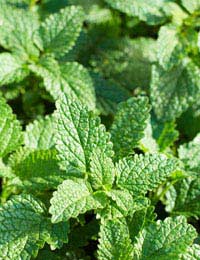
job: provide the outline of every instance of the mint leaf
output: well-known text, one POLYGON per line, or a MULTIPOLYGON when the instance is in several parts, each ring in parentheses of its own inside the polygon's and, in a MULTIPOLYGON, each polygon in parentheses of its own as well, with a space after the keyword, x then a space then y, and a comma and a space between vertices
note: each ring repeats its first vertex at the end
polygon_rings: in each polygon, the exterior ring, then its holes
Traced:
POLYGON ((200 258, 200 246, 197 244, 196 244, 192 245, 192 246, 188 248, 186 253, 182 255, 181 260, 199 260, 200 258))
POLYGON ((56 58, 59 58, 66 54, 74 45, 76 40, 78 37, 81 30, 82 25, 84 17, 83 12, 81 8, 77 6, 70 6, 72 7, 67 7, 63 9, 59 12, 51 15, 43 22, 34 36, 34 39, 36 44, 42 52, 48 53, 52 53, 56 58))
POLYGON ((23 141, 22 134, 22 129, 20 124, 16 117, 12 112, 12 110, 9 105, 7 105, 5 100, 3 99, 5 98, 0 97, 0 112, 1 110, 0 117, 0 157, 3 157, 11 152, 15 150, 21 145, 23 141))
POLYGON ((80 214, 82 214, 90 210, 104 207, 106 202, 106 198, 103 192, 99 192, 93 193, 85 181, 81 179, 75 180, 65 180, 62 184, 58 186, 58 190, 54 192, 51 201, 51 206, 49 211, 52 215, 52 222, 55 223, 59 222, 63 220, 67 220, 70 218, 76 218, 80 214))
POLYGON ((144 155, 134 155, 133 159, 129 158, 125 158, 121 160, 116 164, 117 174, 117 186, 121 188, 121 189, 125 189, 131 192, 135 196, 139 196, 144 194, 148 191, 155 189, 157 187, 169 177, 172 172, 176 170, 177 165, 176 164, 176 160, 172 159, 169 159, 165 156, 161 154, 146 154, 144 155))
POLYGON ((79 100, 84 104, 88 105, 89 108, 94 109, 95 107, 95 93, 92 80, 86 68, 85 69, 82 65, 75 62, 68 62, 60 64, 55 60, 51 57, 44 56, 39 62, 39 63, 35 65, 33 64, 29 66, 32 71, 37 75, 43 78, 45 88, 46 88, 54 99, 57 100, 62 93, 66 94, 71 98, 79 100))
POLYGON ((181 0, 183 6, 191 13, 194 13, 192 12, 196 11, 200 10, 200 1, 198 0, 181 0))
POLYGON ((100 149, 102 153, 109 157, 113 155, 112 147, 112 143, 110 141, 110 135, 106 131, 104 126, 100 124, 100 119, 97 117, 85 107, 79 103, 75 101, 70 101, 66 96, 62 96, 56 104, 57 108, 56 119, 57 117, 56 132, 56 147, 58 151, 58 157, 60 161, 60 166, 64 169, 68 171, 68 173, 74 173, 81 176, 89 170, 91 156, 96 149, 96 148, 100 149))
POLYGON ((33 37, 34 31, 38 28, 39 24, 37 15, 32 12, 23 9, 15 8, 11 5, 1 4, 0 17, 0 44, 6 49, 12 50, 19 55, 22 60, 25 59, 34 58, 39 56, 39 51, 36 47, 33 42, 33 37))
POLYGON ((0 85, 9 84, 15 82, 19 82, 22 80, 29 74, 28 69, 26 69, 22 61, 17 57, 8 53, 1 53, 0 56, 0 85))
POLYGON ((14 154, 9 158, 9 165, 12 169, 14 174, 18 177, 20 181, 19 185, 24 189, 28 190, 30 192, 37 192, 46 190, 50 190, 57 187, 66 177, 66 173, 60 170, 58 164, 57 157, 57 152, 54 150, 38 150, 34 151, 30 149, 26 148, 21 148, 14 154))
POLYGON ((169 71, 165 71, 159 66, 153 66, 151 89, 151 98, 154 110, 159 120, 166 121, 171 121, 176 118, 180 116, 187 108, 193 104, 198 100, 200 92, 200 81, 198 76, 200 71, 198 67, 190 60, 184 60, 183 64, 179 66, 173 68, 169 71))
POLYGON ((123 223, 118 220, 110 220, 103 222, 100 229, 98 251, 98 259, 101 260, 106 260, 104 259, 111 260, 131 260, 133 259, 132 250, 133 250, 129 236, 129 234, 128 227, 123 223))
POLYGON ((0 223, 1 221, 0 230, 0 258, 7 260, 31 259, 31 257, 36 257, 38 250, 44 246, 45 241, 47 234, 46 235, 47 222, 45 216, 45 210, 44 205, 29 195, 21 195, 14 197, 1 207, 0 212, 0 223))
POLYGON ((46 117, 36 120, 32 123, 31 123, 26 126, 26 130, 24 134, 24 140, 25 146, 31 149, 47 150, 55 146, 54 139, 54 131, 55 133, 54 121, 55 121, 53 116, 46 116, 46 117))
POLYGON ((158 260, 176 259, 176 260, 180 259, 181 254, 185 251, 186 252, 188 246, 192 244, 193 241, 196 237, 196 231, 191 225, 187 224, 186 218, 181 216, 176 218, 166 218, 163 222, 158 220, 156 224, 152 224, 140 232, 136 239, 136 243, 134 245, 134 259, 141 260, 153 259, 158 260))
POLYGON ((110 129, 111 135, 111 139, 114 145, 114 148, 117 158, 126 156, 133 152, 133 149, 138 146, 138 142, 141 140, 144 135, 144 131, 147 125, 147 121, 149 117, 149 113, 150 107, 148 103, 148 99, 145 97, 139 97, 137 98, 133 97, 124 102, 123 102, 118 106, 118 110, 115 116, 113 124, 110 129), (123 136, 122 133, 122 128, 123 130, 123 136))

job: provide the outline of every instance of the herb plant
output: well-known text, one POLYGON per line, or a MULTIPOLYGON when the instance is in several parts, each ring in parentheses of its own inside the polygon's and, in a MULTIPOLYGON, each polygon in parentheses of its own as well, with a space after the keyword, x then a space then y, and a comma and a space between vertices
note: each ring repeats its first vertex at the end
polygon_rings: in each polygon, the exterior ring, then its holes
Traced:
POLYGON ((0 193, 0 259, 5 260, 161 260, 200 260, 200 254, 200 116, 199 111, 200 105, 200 0, 93 0, 58 0, 0 0, 0 193))

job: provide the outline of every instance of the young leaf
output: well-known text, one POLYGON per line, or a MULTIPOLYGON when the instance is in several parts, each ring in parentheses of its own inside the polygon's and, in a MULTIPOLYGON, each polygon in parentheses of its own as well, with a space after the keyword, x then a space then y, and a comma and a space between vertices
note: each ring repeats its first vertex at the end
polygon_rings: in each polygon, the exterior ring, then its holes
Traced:
POLYGON ((190 248, 189 246, 185 254, 184 253, 180 259, 183 260, 200 260, 200 245, 196 244, 192 245, 190 248))
POLYGON ((54 131, 55 133, 54 120, 55 120, 53 116, 46 116, 46 117, 35 121, 26 126, 26 130, 24 134, 24 143, 26 147, 31 149, 46 150, 51 148, 55 146, 54 139, 54 131))
POLYGON ((148 99, 145 97, 139 97, 137 98, 133 97, 124 102, 119 105, 118 110, 115 116, 115 118, 110 130, 111 134, 111 139, 114 145, 114 149, 117 157, 123 157, 128 155, 133 152, 133 149, 137 146, 139 141, 141 140, 144 135, 144 131, 147 125, 147 121, 149 117, 149 113, 150 107, 148 103, 148 99), (123 130, 123 135, 122 133, 123 130))
POLYGON ((82 214, 90 210, 105 207, 106 202, 106 198, 104 192, 99 192, 93 193, 88 187, 86 182, 82 179, 75 180, 65 180, 62 184, 58 186, 58 191, 54 192, 51 201, 51 206, 49 211, 52 215, 52 222, 55 223, 62 221, 65 221, 71 218, 76 218, 80 214, 82 214))
POLYGON ((134 0, 106 0, 106 2, 112 6, 112 7, 129 15, 130 16, 138 16, 140 20, 144 21, 151 25, 153 25, 164 22, 166 19, 165 15, 162 9, 163 5, 168 1, 166 0, 154 0, 156 1, 150 0, 146 0, 142 1, 138 0, 132 1, 134 0))
POLYGON ((101 189, 102 187, 106 189, 110 189, 111 188, 115 178, 115 170, 114 165, 111 158, 107 157, 104 153, 102 153, 100 149, 96 149, 91 155, 90 167, 89 180, 92 186, 95 190, 101 189))
POLYGON ((140 232, 136 239, 136 243, 134 245, 134 260, 145 260, 149 259, 160 260, 166 260, 171 259, 178 260, 183 252, 187 250, 187 247, 191 245, 193 241, 196 237, 196 232, 192 225, 187 224, 187 219, 181 216, 176 218, 166 218, 163 222, 159 220, 156 224, 152 224, 140 232))
POLYGON ((0 56, 0 85, 8 84, 16 82, 19 82, 25 78, 29 73, 28 69, 26 69, 22 61, 17 57, 8 53, 1 53, 0 56))
POLYGON ((193 104, 199 99, 200 95, 200 82, 199 75, 200 71, 198 67, 190 60, 184 60, 183 64, 177 67, 173 67, 170 71, 165 71, 159 66, 153 66, 151 89, 151 98, 153 107, 156 114, 159 120, 166 121, 171 121, 180 116, 187 108, 193 104))
POLYGON ((56 101, 62 93, 66 93, 68 97, 73 98, 79 100, 84 104, 86 104, 89 108, 94 109, 95 107, 95 92, 92 80, 86 68, 85 69, 82 65, 75 62, 67 62, 62 64, 58 64, 58 63, 54 58, 50 57, 44 57, 41 59, 39 64, 35 65, 29 65, 30 69, 37 75, 43 78, 45 87, 56 101))
POLYGON ((16 118, 16 116, 12 113, 12 109, 7 105, 5 100, 1 97, 0 98, 0 147, 0 157, 3 157, 9 153, 15 150, 21 145, 23 141, 22 134, 22 129, 19 122, 16 118))
POLYGON ((129 234, 128 227, 123 223, 118 220, 109 220, 102 223, 100 229, 98 251, 98 259, 101 260, 131 260, 133 259, 132 252, 133 247, 132 249, 131 241, 129 237, 129 234))
POLYGON ((21 195, 14 197, 1 207, 0 212, 0 258, 6 260, 11 260, 9 259, 17 260, 21 259, 28 260, 32 257, 36 257, 38 250, 43 247, 46 239, 47 233, 46 235, 47 222, 45 216, 45 210, 44 206, 39 201, 35 200, 32 196, 28 195, 21 195))
POLYGON ((88 109, 79 103, 68 99, 63 95, 56 104, 57 108, 56 119, 57 117, 56 132, 56 147, 58 151, 58 158, 59 158, 61 167, 66 170, 70 173, 75 173, 81 176, 89 170, 91 156, 98 147, 104 155, 109 157, 113 155, 112 146, 109 133, 106 133, 104 126, 100 124, 100 119, 87 110, 88 109))
POLYGON ((43 22, 38 30, 35 35, 34 38, 36 44, 42 52, 54 54, 56 58, 60 58, 64 55, 74 46, 75 42, 79 35, 81 30, 84 17, 83 11, 80 7, 76 6, 70 6, 72 7, 67 7, 63 9, 59 12, 51 15, 43 22))
POLYGON ((13 51, 19 54, 21 59, 37 58, 39 55, 39 51, 36 47, 33 42, 33 32, 37 29, 39 25, 38 18, 36 14, 27 10, 24 10, 19 8, 15 8, 11 5, 1 4, 0 15, 0 44, 5 48, 13 51))
POLYGON ((172 172, 176 170, 177 165, 175 159, 169 159, 161 154, 147 154, 143 155, 136 155, 132 158, 125 158, 119 161, 116 166, 117 172, 117 186, 123 189, 127 189, 129 191, 135 196, 139 196, 144 194, 148 191, 155 189, 157 187, 169 177, 172 172))
POLYGON ((9 158, 9 166, 12 168, 13 172, 20 180, 22 187, 23 188, 27 189, 32 192, 35 192, 54 189, 66 178, 66 173, 59 169, 57 157, 56 158, 57 152, 54 150, 38 150, 34 151, 30 149, 26 148, 20 149, 14 154, 9 158))

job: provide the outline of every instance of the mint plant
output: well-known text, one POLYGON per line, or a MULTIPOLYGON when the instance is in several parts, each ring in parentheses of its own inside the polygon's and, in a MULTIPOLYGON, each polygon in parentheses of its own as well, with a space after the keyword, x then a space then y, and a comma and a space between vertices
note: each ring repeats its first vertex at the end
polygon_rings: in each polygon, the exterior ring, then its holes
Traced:
POLYGON ((55 1, 51 0, 0 0, 0 259, 5 260, 140 260, 200 260, 199 230, 200 204, 200 126, 199 122, 200 65, 199 61, 200 43, 199 23, 200 13, 200 0, 155 0, 103 0, 90 1, 70 0, 55 1))

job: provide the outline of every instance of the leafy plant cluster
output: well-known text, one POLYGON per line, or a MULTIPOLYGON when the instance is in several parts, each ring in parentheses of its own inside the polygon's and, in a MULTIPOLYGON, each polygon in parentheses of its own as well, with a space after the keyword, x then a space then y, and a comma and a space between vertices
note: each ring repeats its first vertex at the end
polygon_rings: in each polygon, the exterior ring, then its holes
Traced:
POLYGON ((95 260, 200 260, 200 254, 200 101, 200 0, 194 0, 59 0, 0 0, 0 178, 1 182, 0 211, 0 259, 5 260, 95 260))

